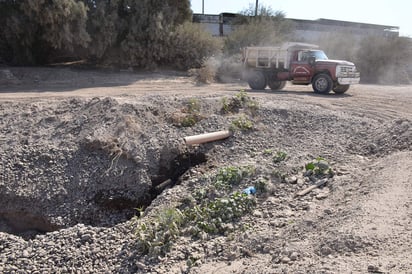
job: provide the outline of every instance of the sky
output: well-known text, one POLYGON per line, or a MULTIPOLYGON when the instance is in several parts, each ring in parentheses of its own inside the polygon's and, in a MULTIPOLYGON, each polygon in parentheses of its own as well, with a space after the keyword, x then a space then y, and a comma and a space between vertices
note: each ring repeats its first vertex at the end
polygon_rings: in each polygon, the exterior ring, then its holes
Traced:
MULTIPOLYGON (((275 11, 283 11, 287 18, 315 20, 321 18, 382 25, 395 26, 400 27, 400 35, 405 36, 412 37, 412 1, 408 0, 340 0, 340 1, 326 0, 259 0, 259 5, 263 5, 271 8, 275 11)), ((236 13, 245 9, 252 5, 254 6, 257 0, 190 0, 193 13, 202 13, 202 1, 204 2, 204 14, 218 14, 224 12, 229 12, 236 13)))

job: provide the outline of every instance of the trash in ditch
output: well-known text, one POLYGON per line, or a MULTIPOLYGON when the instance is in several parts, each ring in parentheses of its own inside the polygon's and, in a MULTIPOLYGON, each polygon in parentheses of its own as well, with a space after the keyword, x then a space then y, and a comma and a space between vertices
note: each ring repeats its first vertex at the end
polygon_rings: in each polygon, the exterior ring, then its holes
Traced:
POLYGON ((252 195, 256 193, 256 189, 254 186, 250 186, 246 188, 241 192, 244 193, 248 195, 252 195))

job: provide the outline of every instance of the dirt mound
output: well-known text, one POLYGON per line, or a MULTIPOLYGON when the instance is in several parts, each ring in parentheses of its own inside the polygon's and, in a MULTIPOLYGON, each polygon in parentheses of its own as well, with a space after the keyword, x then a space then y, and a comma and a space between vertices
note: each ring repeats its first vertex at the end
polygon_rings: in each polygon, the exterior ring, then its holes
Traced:
MULTIPOLYGON (((319 273, 334 273, 378 271, 401 273, 410 269, 410 196, 411 122, 409 90, 394 88, 387 94, 373 86, 362 87, 362 92, 337 96, 322 96, 289 88, 281 93, 243 92, 238 85, 195 86, 190 80, 168 81, 150 79, 106 91, 110 96, 95 97, 100 88, 74 93, 54 94, 2 94, 0 119, 0 272, 23 271, 27 272, 176 273, 319 273), (231 128, 234 135, 227 139, 191 147, 184 145, 182 137, 231 128), (134 218, 138 207, 146 208, 140 218, 134 218), (308 194, 298 194, 310 187, 308 194)), ((63 77, 42 75, 39 85, 48 80, 47 90, 63 77)))
MULTIPOLYGON (((15 136, 3 143, 1 152, 3 181, 0 187, 2 197, 0 213, 4 224, 10 227, 2 231, 22 233, 30 230, 49 231, 79 223, 97 226, 109 226, 127 220, 136 214, 136 208, 148 206, 156 193, 152 188, 169 178, 176 180, 189 167, 189 163, 182 160, 185 153, 181 147, 182 137, 177 135, 170 126, 161 126, 165 122, 158 109, 152 115, 153 106, 149 104, 135 105, 122 105, 110 98, 101 99, 96 98, 89 100, 72 99, 53 106, 33 104, 26 107, 18 104, 12 104, 12 111, 5 114, 1 121, 3 133, 15 136)), ((194 158, 192 164, 198 164, 194 158)))

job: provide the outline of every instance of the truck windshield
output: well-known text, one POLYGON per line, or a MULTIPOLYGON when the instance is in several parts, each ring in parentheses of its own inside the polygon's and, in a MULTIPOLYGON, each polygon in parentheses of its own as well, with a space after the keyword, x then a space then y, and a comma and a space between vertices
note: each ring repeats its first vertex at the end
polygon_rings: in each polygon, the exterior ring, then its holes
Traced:
POLYGON ((308 61, 310 57, 315 57, 316 60, 327 60, 328 58, 324 52, 320 50, 309 50, 311 51, 306 51, 300 52, 301 54, 299 59, 301 60, 299 61, 308 61))

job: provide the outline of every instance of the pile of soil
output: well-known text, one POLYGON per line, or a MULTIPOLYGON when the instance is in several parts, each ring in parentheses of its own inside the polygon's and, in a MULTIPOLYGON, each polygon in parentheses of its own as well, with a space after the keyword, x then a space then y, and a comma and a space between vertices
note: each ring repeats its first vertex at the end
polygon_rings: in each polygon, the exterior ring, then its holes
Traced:
MULTIPOLYGON (((157 92, 147 95, 151 85, 140 76, 140 82, 131 85, 126 94, 124 86, 112 87, 113 96, 43 96, 29 100, 20 94, 15 96, 4 90, 0 96, 0 130, 0 272, 9 273, 89 272, 96 273, 309 273, 376 272, 404 273, 412 269, 411 238, 412 204, 412 130, 411 111, 396 106, 412 102, 412 95, 399 96, 395 87, 390 94, 394 103, 380 113, 379 108, 388 102, 379 92, 371 93, 372 99, 358 96, 359 90, 344 96, 325 96, 295 92, 289 86, 284 94, 239 92, 242 86, 225 85, 195 86, 188 77, 173 84, 185 90, 184 94, 161 93, 170 88, 170 74, 167 81, 156 80, 157 92), (226 225, 232 228, 226 234, 207 233, 200 237, 183 234, 175 239, 171 249, 163 256, 154 256, 140 252, 135 234, 137 208, 145 209, 141 221, 155 217, 162 208, 177 208, 183 200, 204 186, 204 179, 229 166, 254 167, 255 173, 233 191, 239 191, 261 179, 267 181, 267 192, 252 195, 257 204, 253 211, 226 225), (319 156, 325 159, 332 171, 325 184, 302 196, 295 195, 318 181, 304 167, 319 156), (232 128, 234 135, 226 139, 194 146, 186 146, 183 137, 232 128), (246 96, 255 106, 241 105, 228 111, 226 103, 246 96), (233 123, 241 118, 251 121, 252 129, 233 129, 233 123), (196 111, 196 119, 189 125, 183 121, 196 111), (171 182, 165 190, 157 187, 167 180, 171 182), (281 151, 285 157, 279 160, 274 157, 281 151), (136 95, 136 90, 144 93, 136 95)), ((362 86, 366 90, 375 90, 374 86, 362 86)), ((127 85, 132 81, 128 79, 120 83, 127 85)))

